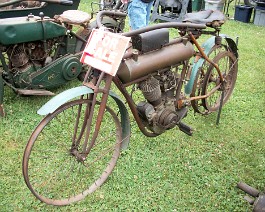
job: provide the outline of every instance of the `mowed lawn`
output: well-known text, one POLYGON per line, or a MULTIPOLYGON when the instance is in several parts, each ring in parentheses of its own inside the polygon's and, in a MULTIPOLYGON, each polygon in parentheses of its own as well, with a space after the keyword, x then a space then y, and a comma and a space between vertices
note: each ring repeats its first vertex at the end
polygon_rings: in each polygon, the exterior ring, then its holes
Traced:
MULTIPOLYGON (((24 182, 22 174, 22 158, 25 146, 31 133, 42 117, 35 113, 51 97, 24 97, 18 96, 7 87, 5 91, 4 102, 7 116, 0 119, 0 211, 193 211, 251 211, 252 207, 243 198, 245 194, 236 187, 238 182, 243 181, 262 191, 265 187, 265 108, 265 27, 256 26, 252 23, 244 23, 228 19, 222 28, 222 34, 227 34, 233 38, 239 37, 239 63, 238 76, 234 92, 230 100, 223 108, 220 124, 216 126, 216 113, 204 117, 190 110, 184 121, 195 129, 193 136, 189 137, 177 129, 173 129, 155 138, 144 137, 138 129, 135 122, 131 119, 132 129, 130 148, 122 153, 114 171, 107 181, 102 187, 79 203, 63 207, 48 206, 35 198, 31 193, 24 182)), ((58 94, 64 90, 80 84, 77 80, 52 91, 58 94)), ((89 8, 88 4, 83 0, 80 8, 89 8)))

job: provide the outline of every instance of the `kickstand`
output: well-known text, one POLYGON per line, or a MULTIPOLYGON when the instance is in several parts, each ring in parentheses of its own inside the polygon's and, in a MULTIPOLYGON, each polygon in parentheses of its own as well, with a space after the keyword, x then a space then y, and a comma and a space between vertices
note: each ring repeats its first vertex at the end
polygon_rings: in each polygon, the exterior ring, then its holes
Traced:
POLYGON ((221 112, 223 104, 224 98, 225 88, 224 90, 225 87, 223 82, 223 84, 222 88, 223 86, 222 90, 220 102, 220 106, 218 112, 216 123, 216 125, 218 125, 220 120, 221 112))

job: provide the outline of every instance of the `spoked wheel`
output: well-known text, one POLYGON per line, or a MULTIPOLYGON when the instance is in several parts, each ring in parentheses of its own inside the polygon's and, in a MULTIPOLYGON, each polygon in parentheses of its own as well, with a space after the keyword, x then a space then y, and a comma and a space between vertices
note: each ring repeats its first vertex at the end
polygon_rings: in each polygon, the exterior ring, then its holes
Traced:
MULTIPOLYGON (((219 53, 218 54, 213 60, 219 67, 221 71, 225 81, 224 88, 224 97, 223 104, 225 104, 228 100, 231 95, 234 88, 237 77, 237 73, 238 69, 237 59, 234 54, 228 51, 223 51, 219 53)), ((203 106, 210 112, 212 112, 217 111, 220 106, 221 96, 222 94, 221 81, 217 71, 212 65, 210 65, 205 76, 205 77, 202 88, 202 95, 206 95, 207 94, 212 93, 209 97, 202 99, 203 106)))
MULTIPOLYGON (((88 114, 91 108, 91 101, 86 99, 78 99, 63 105, 54 112, 45 117, 40 123, 32 134, 25 149, 23 160, 23 176, 28 187, 35 196, 43 202, 53 205, 66 205, 81 200, 101 186, 111 173, 116 163, 119 156, 122 138, 122 130, 119 120, 112 108, 106 107, 100 129, 97 137, 95 143, 91 142, 97 116, 93 116, 91 123, 91 132, 88 139, 87 148, 83 148, 86 135, 88 114)), ((93 114, 97 114, 100 103, 96 103, 93 114)))
MULTIPOLYGON (((205 60, 204 61, 202 65, 198 71, 196 75, 192 91, 190 97, 202 96, 202 89, 205 76, 206 73, 210 65, 210 63, 205 60)), ((209 113, 208 109, 204 107, 202 100, 202 99, 191 100, 191 104, 195 112, 205 115, 209 114, 209 113)), ((227 51, 227 46, 222 44, 220 45, 216 45, 212 47, 207 56, 212 60, 221 52, 223 51, 227 51)))

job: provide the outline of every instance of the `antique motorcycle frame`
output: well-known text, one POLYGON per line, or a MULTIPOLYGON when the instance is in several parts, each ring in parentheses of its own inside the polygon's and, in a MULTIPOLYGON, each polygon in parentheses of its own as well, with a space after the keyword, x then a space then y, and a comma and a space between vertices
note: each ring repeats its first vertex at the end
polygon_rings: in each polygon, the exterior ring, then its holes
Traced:
MULTIPOLYGON (((155 137, 177 126, 182 131, 188 135, 192 135, 193 131, 191 127, 182 122, 187 114, 189 106, 194 102, 193 107, 197 109, 200 113, 205 115, 219 110, 229 98, 236 82, 238 55, 236 44, 232 39, 225 35, 219 35, 220 27, 217 22, 212 22, 214 31, 208 30, 206 24, 182 23, 173 22, 157 24, 121 34, 132 39, 133 50, 124 54, 123 59, 118 70, 117 75, 113 76, 90 67, 85 76, 83 85, 67 90, 53 98, 37 111, 39 115, 46 115, 33 132, 25 149, 23 160, 23 176, 28 187, 35 196, 43 202, 53 205, 66 205, 81 200, 93 192, 103 184, 111 173, 118 159, 120 150, 128 148, 131 132, 128 112, 121 97, 111 90, 113 83, 125 99, 141 132, 148 137, 155 137), (167 40, 168 33, 167 28, 178 29, 180 37, 171 40, 167 40), (197 41, 201 34, 208 34, 215 35, 201 46, 197 41), (220 62, 224 58, 228 58, 228 70, 223 69, 220 62), (217 93, 219 97, 214 99, 214 104, 210 103, 210 97, 217 93), (38 172, 51 173, 57 173, 54 175, 44 176, 38 172), (70 157, 76 164, 71 165, 66 162, 70 157), (198 104, 199 100, 203 100, 204 111, 198 104), (57 188, 63 190, 58 194, 57 188), (139 90, 141 95, 134 94, 139 90), (74 176, 69 180, 69 175, 74 176), (197 51, 193 50, 196 45, 197 51)), ((101 17, 114 13, 111 11, 102 11, 97 14, 97 25, 102 28, 101 17)), ((127 14, 114 12, 121 17, 127 14)))
MULTIPOLYGON (((58 6, 59 10, 50 10, 53 4, 73 5, 72 9, 76 9, 80 1, 64 1, 46 0, 44 6, 35 8, 17 9, 16 8, 11 11, 0 11, 4 14, 8 12, 5 17, 13 15, 18 17, 4 18, 0 20, 0 30, 1 34, 0 41, 0 59, 1 63, 0 78, 0 116, 4 116, 3 100, 4 96, 4 85, 8 86, 20 95, 55 95, 50 90, 77 78, 82 79, 82 75, 86 70, 86 66, 80 63, 80 57, 85 46, 90 33, 96 26, 95 21, 90 21, 94 14, 88 14, 84 12, 76 10, 65 10, 61 15, 56 12, 62 12, 67 6, 58 6), (46 12, 55 17, 46 16, 46 12), (73 27, 78 27, 78 31, 73 27), (19 16, 26 14, 28 16, 19 16), (34 28, 34 33, 31 32, 34 28)), ((118 18, 113 15, 103 18, 104 25, 116 32, 122 32, 124 25, 124 19, 118 18)), ((0 7, 16 4, 23 2, 22 0, 17 0, 0 4, 0 7)), ((120 4, 119 0, 116 5, 111 5, 112 8, 119 9, 120 4)), ((103 4, 102 9, 110 9, 110 4, 107 8, 103 4)))

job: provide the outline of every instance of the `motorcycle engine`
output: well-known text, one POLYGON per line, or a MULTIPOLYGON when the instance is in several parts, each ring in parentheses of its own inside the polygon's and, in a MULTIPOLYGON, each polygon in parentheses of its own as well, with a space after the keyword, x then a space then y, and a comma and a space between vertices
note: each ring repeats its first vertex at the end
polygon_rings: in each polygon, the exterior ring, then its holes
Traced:
POLYGON ((57 43, 56 39, 51 39, 44 42, 39 41, 17 44, 9 46, 6 52, 8 56, 9 60, 8 66, 11 71, 13 79, 14 84, 18 87, 22 88, 30 86, 30 74, 37 71, 52 61, 53 48, 57 43))
POLYGON ((175 73, 169 70, 159 74, 151 77, 146 80, 139 83, 139 87, 145 97, 146 101, 142 101, 138 103, 137 108, 139 114, 143 122, 148 128, 150 130, 158 134, 162 134, 165 130, 173 128, 178 122, 180 118, 176 111, 174 94, 179 77, 175 73))

